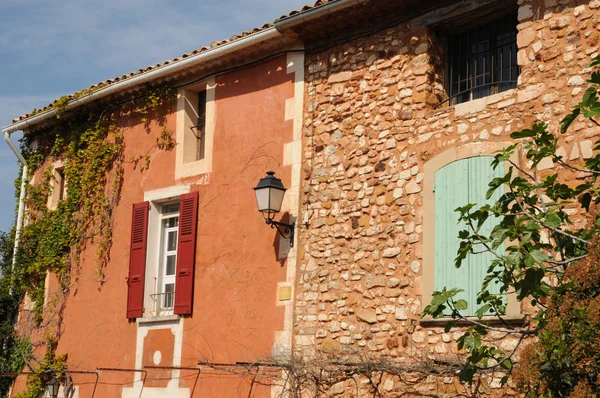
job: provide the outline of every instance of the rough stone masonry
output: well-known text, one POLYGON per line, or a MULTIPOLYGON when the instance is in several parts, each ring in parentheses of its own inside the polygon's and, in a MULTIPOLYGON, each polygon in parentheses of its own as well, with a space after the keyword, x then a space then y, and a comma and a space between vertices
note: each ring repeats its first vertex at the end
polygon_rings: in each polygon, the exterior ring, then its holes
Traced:
MULTIPOLYGON (((344 347, 360 348, 392 358, 439 358, 456 357, 456 340, 462 334, 459 327, 444 334, 443 325, 422 323, 420 319, 423 302, 422 282, 431 275, 423 275, 423 198, 424 164, 450 147, 485 148, 489 142, 510 143, 510 133, 542 120, 548 122, 552 131, 558 131, 558 122, 582 96, 590 70, 586 66, 597 53, 600 39, 600 1, 520 0, 518 12, 518 63, 521 69, 516 89, 454 106, 444 105, 443 64, 444 39, 432 28, 412 28, 408 23, 307 56, 305 111, 303 137, 303 197, 301 209, 309 226, 301 231, 300 264, 296 287, 295 348, 299 353, 329 352, 344 347)), ((560 152, 565 158, 582 161, 592 156, 592 144, 600 133, 600 129, 580 120, 561 140, 560 152)), ((452 395, 463 391, 454 378, 446 377, 441 384, 430 377, 418 387, 418 391, 452 395)), ((490 337, 503 349, 510 351, 517 345, 516 339, 503 333, 492 333, 490 337)), ((390 378, 382 385, 386 392, 401 391, 406 387, 398 378, 390 378)), ((509 396, 513 391, 494 392, 499 386, 499 376, 487 381, 489 395, 509 396)), ((341 384, 336 386, 332 394, 356 395, 355 386, 341 384)), ((542 173, 558 168, 550 159, 539 164, 538 171, 542 173)), ((521 311, 525 315, 529 308, 522 306, 521 311)))

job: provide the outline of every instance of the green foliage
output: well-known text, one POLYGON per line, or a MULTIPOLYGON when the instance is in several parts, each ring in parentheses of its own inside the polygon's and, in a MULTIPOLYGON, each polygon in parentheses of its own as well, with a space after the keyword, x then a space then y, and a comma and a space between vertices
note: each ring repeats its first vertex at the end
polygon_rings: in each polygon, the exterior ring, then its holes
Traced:
POLYGON ((567 269, 563 284, 553 295, 547 310, 547 324, 540 332, 537 340, 526 347, 515 373, 515 380, 522 390, 530 397, 595 397, 600 389, 600 352, 597 348, 600 341, 600 248, 596 239, 592 244, 590 253, 586 258, 575 263, 567 269))
POLYGON ((63 114, 65 113, 67 106, 71 99, 71 97, 67 96, 63 96, 58 99, 58 100, 54 102, 54 108, 56 111, 56 115, 57 119, 60 119, 63 114))
MULTIPOLYGON (((101 286, 104 281, 104 271, 109 261, 112 240, 113 212, 119 200, 122 186, 125 142, 124 135, 125 128, 133 118, 146 118, 146 132, 150 133, 149 117, 162 127, 155 144, 144 156, 149 157, 149 152, 155 147, 161 150, 172 150, 174 146, 172 135, 165 127, 165 117, 174 98, 174 91, 166 87, 153 88, 147 87, 141 96, 125 103, 112 103, 85 107, 67 112, 67 104, 74 98, 64 97, 53 103, 58 116, 53 124, 25 135, 22 141, 22 152, 27 159, 29 170, 29 182, 35 175, 34 184, 27 184, 26 213, 27 224, 22 228, 15 265, 12 266, 13 235, 0 235, 0 254, 3 266, 0 281, 0 339, 1 349, 0 371, 20 371, 31 355, 31 344, 16 337, 14 326, 20 301, 26 293, 33 302, 33 314, 38 327, 44 327, 46 355, 28 378, 27 389, 19 398, 37 398, 49 379, 66 368, 66 355, 57 356, 55 352, 62 320, 62 305, 77 277, 81 254, 90 243, 96 247, 97 281, 101 286), (48 200, 54 185, 53 161, 62 160, 67 189, 65 196, 54 209, 48 209, 48 200), (44 319, 44 284, 47 272, 55 273, 59 282, 59 292, 49 304, 56 314, 53 319, 44 319)), ((0 379, 0 397, 10 385, 11 379, 0 379)), ((20 179, 14 183, 19 197, 20 179)), ((76 97, 87 95, 89 91, 82 91, 76 97)))
MULTIPOLYGON (((497 189, 503 193, 496 203, 478 208, 472 203, 456 209, 459 222, 469 227, 458 234, 461 240, 455 263, 459 268, 468 256, 481 251, 493 253, 495 260, 491 262, 475 304, 453 299, 459 290, 450 288, 434 293, 431 304, 424 309, 424 314, 434 318, 451 317, 445 329, 450 330, 459 320, 471 324, 458 344, 458 348, 466 350, 468 354, 460 379, 472 383, 478 371, 496 369, 504 371, 506 382, 514 367, 513 359, 516 351, 504 352, 485 340, 491 329, 519 337, 519 343, 529 336, 538 336, 534 354, 530 353, 528 358, 540 371, 520 373, 522 390, 534 396, 542 393, 547 397, 566 396, 575 391, 594 391, 599 388, 600 358, 586 358, 585 372, 581 370, 582 356, 569 351, 576 345, 595 347, 600 343, 599 325, 589 312, 592 307, 596 318, 600 316, 600 309, 585 300, 597 298, 600 288, 578 290, 572 282, 576 278, 568 273, 571 267, 588 258, 592 240, 600 231, 600 218, 593 206, 600 204, 598 180, 600 173, 600 141, 596 142, 594 156, 582 164, 570 164, 556 153, 560 136, 554 135, 545 123, 536 123, 530 128, 510 134, 517 142, 497 154, 493 163, 494 168, 509 162, 508 172, 501 178, 496 178, 489 183, 488 199, 497 189), (531 326, 522 328, 512 326, 505 321, 506 310, 502 296, 489 293, 491 285, 499 286, 501 293, 514 292, 519 300, 529 301, 535 313, 531 326), (567 179, 555 172, 538 173, 537 165, 547 157, 567 172, 579 177, 567 179), (481 227, 490 216, 500 220, 489 235, 481 234, 481 227), (458 312, 470 305, 476 306, 477 318, 465 318, 458 312), (575 291, 585 294, 577 299, 586 305, 564 305, 575 291), (491 314, 501 326, 492 326, 483 316, 491 314), (521 155, 527 159, 528 168, 513 160, 521 155), (503 243, 506 249, 502 252, 496 251, 503 243)), ((565 135, 576 118, 583 117, 594 125, 599 125, 600 111, 600 73, 596 70, 589 79, 590 87, 585 92, 582 99, 560 123, 560 133, 565 135)), ((595 279, 595 286, 600 286, 600 273, 588 275, 595 279)), ((599 55, 590 66, 600 66, 599 55)))
MULTIPOLYGON (((164 123, 165 108, 173 98, 173 90, 161 87, 157 89, 147 89, 146 95, 123 105, 108 105, 103 108, 87 108, 60 118, 49 128, 36 134, 28 134, 23 138, 22 151, 26 155, 32 175, 37 173, 38 181, 33 185, 28 185, 27 190, 28 225, 23 228, 18 261, 19 267, 17 271, 27 290, 38 305, 46 271, 51 271, 57 275, 63 289, 68 289, 71 275, 70 267, 77 264, 81 253, 88 243, 94 243, 97 249, 96 254, 98 282, 104 279, 104 267, 108 264, 112 238, 112 216, 114 207, 118 202, 123 180, 124 127, 132 118, 150 115, 159 122, 164 123), (60 159, 64 164, 64 176, 67 182, 66 197, 59 202, 56 209, 50 210, 47 205, 52 189, 54 176, 51 162, 60 159), (30 151, 32 139, 37 141, 37 149, 30 151)), ((161 149, 170 150, 174 148, 170 132, 163 127, 155 145, 161 149)), ((61 115, 70 98, 64 97, 53 105, 61 115)), ((42 314, 36 311, 40 320, 42 314)))
POLYGON ((47 350, 44 358, 34 370, 32 374, 28 375, 27 380, 27 386, 25 391, 16 395, 15 398, 38 398, 44 393, 47 383, 55 378, 60 380, 65 374, 67 367, 66 363, 68 356, 65 354, 58 356, 55 353, 57 342, 54 338, 48 337, 47 344, 47 350))
MULTIPOLYGON (((14 234, 0 233, 0 348, 0 373, 13 372, 19 372, 22 368, 30 352, 30 346, 29 342, 21 340, 15 333, 14 326, 14 322, 17 316, 18 307, 22 291, 19 290, 19 285, 14 282, 11 272, 12 254, 14 239, 14 234)), ((0 380, 0 396, 6 396, 12 382, 11 378, 2 377, 0 380)))

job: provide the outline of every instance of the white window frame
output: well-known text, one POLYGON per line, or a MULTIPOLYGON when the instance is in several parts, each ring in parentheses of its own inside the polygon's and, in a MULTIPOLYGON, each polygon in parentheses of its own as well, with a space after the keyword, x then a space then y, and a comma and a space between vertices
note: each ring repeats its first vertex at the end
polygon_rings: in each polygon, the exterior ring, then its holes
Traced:
POLYGON ((166 315, 173 315, 176 272, 178 236, 179 226, 179 210, 176 212, 163 213, 165 208, 180 203, 176 202, 165 203, 160 206, 160 213, 159 224, 156 228, 159 235, 159 258, 157 262, 156 281, 154 289, 153 312, 155 316, 166 315), (172 275, 166 275, 168 257, 175 256, 175 267, 172 275), (169 233, 175 232, 175 250, 168 250, 169 233), (175 227, 170 227, 165 225, 166 221, 175 218, 177 219, 175 227), (173 285, 173 294, 168 298, 166 288, 169 283, 173 285))
POLYGON ((151 295, 158 292, 159 274, 162 261, 162 224, 163 216, 161 212, 163 206, 178 202, 181 195, 185 194, 190 192, 190 185, 177 185, 160 189, 144 192, 144 201, 150 202, 150 208, 148 224, 148 233, 147 256, 145 272, 144 299, 144 318, 154 318, 158 320, 164 317, 169 317, 174 316, 172 310, 155 313, 154 308, 154 300, 151 295))
POLYGON ((203 82, 195 85, 179 89, 177 95, 176 138, 176 157, 175 178, 178 179, 209 173, 212 171, 213 141, 215 130, 215 116, 216 110, 215 97, 216 87, 215 78, 210 78, 203 82), (206 107, 204 141, 204 158, 197 161, 197 139, 195 127, 198 122, 198 93, 202 91, 206 91, 206 107))
POLYGON ((64 174, 64 162, 61 160, 53 162, 53 167, 51 184, 52 190, 48 198, 47 206, 49 210, 55 210, 58 206, 58 204, 61 200, 66 199, 67 193, 67 183, 66 178, 64 174))

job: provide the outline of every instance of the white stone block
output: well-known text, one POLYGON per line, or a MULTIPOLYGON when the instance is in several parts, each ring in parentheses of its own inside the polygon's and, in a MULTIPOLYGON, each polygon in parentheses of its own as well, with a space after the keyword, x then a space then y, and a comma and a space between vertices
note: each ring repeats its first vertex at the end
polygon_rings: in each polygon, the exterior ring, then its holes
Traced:
POLYGON ((581 153, 584 159, 589 159, 593 157, 593 142, 590 140, 584 140, 586 141, 582 141, 578 144, 580 145, 581 153))

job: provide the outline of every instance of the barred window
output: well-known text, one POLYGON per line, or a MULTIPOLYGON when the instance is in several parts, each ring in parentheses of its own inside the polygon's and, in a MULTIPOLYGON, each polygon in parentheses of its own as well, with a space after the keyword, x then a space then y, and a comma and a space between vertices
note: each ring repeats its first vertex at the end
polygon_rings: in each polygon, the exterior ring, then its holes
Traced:
POLYGON ((520 69, 517 63, 517 48, 516 43, 517 27, 517 16, 515 12, 503 17, 469 29, 448 36, 448 82, 447 87, 450 104, 457 104, 515 88, 520 69))

